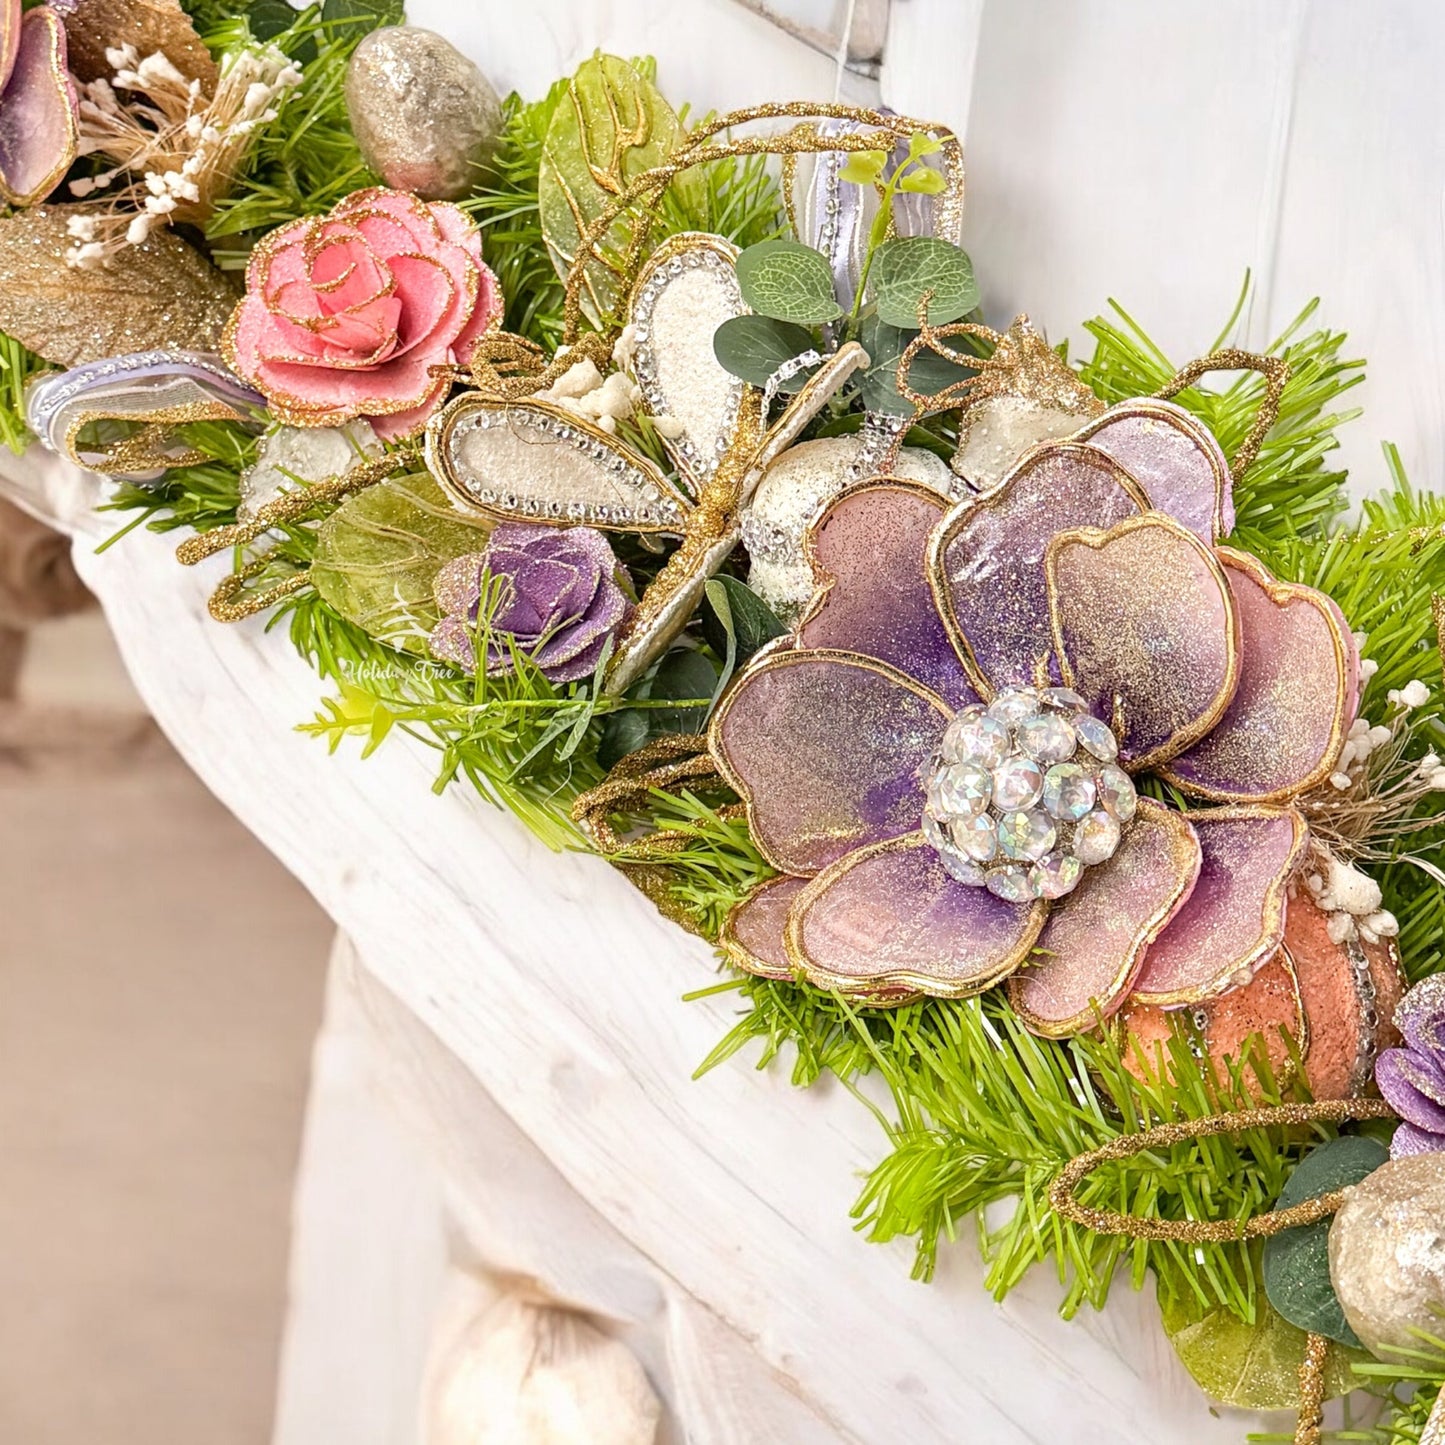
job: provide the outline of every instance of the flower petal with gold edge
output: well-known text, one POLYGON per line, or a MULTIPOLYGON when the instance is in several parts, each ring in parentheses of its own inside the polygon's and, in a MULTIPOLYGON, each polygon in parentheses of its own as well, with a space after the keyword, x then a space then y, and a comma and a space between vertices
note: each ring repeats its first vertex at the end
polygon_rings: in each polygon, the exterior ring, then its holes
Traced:
MULTIPOLYGON (((742 971, 776 981, 803 982, 787 955, 785 937, 790 908, 810 880, 782 875, 761 884, 731 909, 724 922, 717 942, 727 960, 742 971)), ((900 988, 859 993, 844 990, 853 1001, 876 1007, 895 1007, 918 999, 917 989, 900 988)))
POLYGON ((2 92, 12 72, 18 52, 21 29, 25 14, 22 0, 0 0, 0 92, 2 92))
POLYGON ((724 777, 746 804, 752 837, 768 862, 783 872, 811 876, 857 848, 917 830, 925 802, 919 764, 935 750, 952 712, 941 699, 887 664, 849 653, 830 651, 779 651, 756 659, 724 697, 709 727, 709 750, 724 777))
POLYGON ((904 989, 939 997, 966 997, 983 991, 1013 972, 1027 957, 1044 924, 1048 905, 1007 903, 986 890, 959 885, 946 871, 936 851, 919 832, 853 851, 812 880, 793 905, 788 922, 787 948, 790 959, 814 986, 880 997, 904 989))
POLYGON ((843 649, 886 661, 933 691, 955 708, 978 701, 936 608, 926 569, 929 537, 948 505, 936 491, 919 483, 891 477, 866 481, 844 491, 815 519, 804 536, 804 553, 816 580, 815 596, 797 631, 801 647, 843 649))
MULTIPOLYGON (((1137 992, 1127 1002, 1114 1021, 1126 1069, 1146 1083, 1170 1078, 1167 1048, 1174 1019, 1186 1015, 1198 1031, 1200 1046, 1226 1079, 1229 1061, 1240 1061, 1248 1038, 1257 1034, 1277 1084, 1287 1084, 1294 1074, 1296 1064, 1283 1034, 1293 1039, 1299 1055, 1308 1055, 1309 1031, 1297 975, 1287 950, 1280 949, 1262 965, 1249 983, 1183 1011, 1172 1011, 1142 1002, 1137 992)), ((1256 1080, 1253 1069, 1243 1071, 1247 1087, 1256 1080)))
POLYGON ((1045 1037, 1064 1037, 1092 1027, 1099 1017, 1108 1017, 1121 1006, 1141 966, 1148 946, 1158 937, 1188 898, 1199 875, 1202 854, 1199 839, 1185 816, 1148 798, 1139 798, 1137 813, 1114 856, 1105 864, 1087 870, 1075 892, 1055 906, 1038 941, 1039 961, 1016 973, 1009 983, 1010 1002, 1028 1029, 1045 1037))
POLYGON ((1234 528, 1233 484, 1225 457, 1211 431, 1193 415, 1171 402, 1150 398, 1138 398, 1119 403, 1071 435, 1072 439, 1102 450, 1119 463, 1142 488, 1153 508, 1170 514, 1209 546, 1234 528))
POLYGON ((503 519, 566 527, 581 525, 649 533, 683 533, 693 504, 654 463, 581 418, 547 401, 505 402, 468 391, 433 416, 426 433, 426 462, 436 479, 461 507, 503 519))
POLYGON ((1058 532, 1087 525, 1112 524, 1145 511, 1149 504, 1137 484, 1110 458, 1088 446, 1069 442, 1048 444, 1029 453, 992 492, 960 502, 943 520, 931 538, 928 566, 937 606, 975 690, 988 699, 1001 687, 1057 682, 1043 565, 1048 545, 1058 532))
POLYGON ((809 881, 805 878, 784 874, 763 882, 729 911, 719 932, 718 945, 730 963, 748 973, 776 980, 787 980, 795 977, 795 971, 787 956, 785 936, 789 910, 809 881))
POLYGON ((745 385, 719 365, 713 347, 713 333, 726 321, 749 312, 735 275, 737 247, 718 236, 688 232, 671 236, 647 259, 629 296, 629 320, 634 329, 633 371, 647 411, 654 417, 668 417, 681 431, 659 430, 667 452, 696 493, 715 472, 736 431, 745 385))
MULTIPOLYGON (((78 141, 78 111, 74 88, 66 68, 65 31, 59 15, 47 6, 26 11, 20 27, 12 65, 0 99, 0 196, 10 206, 25 207, 42 200, 51 193, 75 160, 78 141)), ((18 0, 8 7, 19 12, 18 0)))
POLYGON ((1277 581, 1256 558, 1223 546, 1215 551, 1225 570, 1240 621, 1242 664, 1239 685, 1232 702, 1210 734, 1160 770, 1165 778, 1192 795, 1225 802, 1280 802, 1323 783, 1336 767, 1357 703, 1358 658, 1354 640, 1337 606, 1321 592, 1304 585, 1277 581))
POLYGON ((1306 1072, 1315 1099, 1353 1098, 1369 1090, 1379 1051, 1400 1041, 1391 1019, 1406 985, 1394 940, 1366 944, 1352 938, 1338 944, 1329 937, 1329 917, 1301 888, 1289 899, 1284 943, 1297 972, 1312 1043, 1306 1072))
POLYGON ((1256 806, 1210 810, 1187 815, 1200 840, 1203 855, 1200 877, 1187 902, 1148 951, 1133 995, 1137 1003, 1167 1008, 1199 1002, 1245 984, 1277 950, 1283 938, 1288 889, 1308 840, 1305 821, 1296 810, 1256 806))
POLYGON ((1232 593, 1219 562, 1191 531, 1162 512, 1151 511, 1105 530, 1090 527, 1060 534, 1049 543, 1044 567, 1053 635, 1065 683, 1080 693, 1091 711, 1111 725, 1120 744, 1120 761, 1130 772, 1147 769, 1178 755, 1218 724, 1235 692, 1239 677, 1239 630, 1232 593))

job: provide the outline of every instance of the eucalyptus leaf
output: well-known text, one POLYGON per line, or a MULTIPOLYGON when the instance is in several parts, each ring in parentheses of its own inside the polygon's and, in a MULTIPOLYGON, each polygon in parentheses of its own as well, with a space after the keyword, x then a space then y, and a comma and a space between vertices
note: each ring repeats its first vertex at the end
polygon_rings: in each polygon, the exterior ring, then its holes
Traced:
POLYGON ((697 649, 687 648, 670 652, 659 665, 650 685, 649 698, 656 700, 672 699, 700 702, 697 707, 648 709, 653 734, 668 732, 687 733, 700 731, 705 722, 710 700, 717 686, 718 674, 712 663, 697 649))
POLYGON ((604 717, 598 746, 598 763, 608 771, 628 755, 644 746, 652 735, 649 711, 638 709, 629 709, 608 714, 604 717))
POLYGON ((980 296, 970 259, 961 248, 933 237, 917 236, 884 241, 875 252, 871 272, 871 289, 880 320, 903 329, 918 325, 920 300, 929 292, 927 319, 931 325, 943 325, 961 318, 978 305, 980 296))
POLYGON ((256 40, 264 42, 271 40, 291 27, 298 19, 298 12, 284 0, 253 0, 246 12, 246 21, 251 34, 256 40))
POLYGON ((318 593, 332 608, 382 642, 412 654, 427 656, 427 638, 440 619, 432 595, 433 581, 443 565, 457 557, 484 550, 490 534, 490 524, 457 511, 429 474, 421 473, 391 479, 346 498, 320 527, 310 578, 318 593))
MULTIPOLYGON (((871 313, 862 322, 859 340, 870 356, 870 366, 863 376, 860 385, 865 406, 870 410, 895 415, 908 415, 914 407, 902 397, 897 388, 897 369, 908 344, 919 335, 918 331, 889 325, 871 313)), ((915 357, 910 368, 909 379, 912 390, 934 395, 972 374, 972 370, 958 365, 932 351, 924 350, 915 357)))
MULTIPOLYGON (((759 387, 766 386, 776 371, 786 362, 815 346, 814 337, 801 326, 761 315, 745 315, 731 318, 721 324, 713 334, 714 353, 720 365, 732 375, 759 387)), ((778 390, 784 393, 799 391, 817 367, 809 367, 781 383, 778 390)))
MULTIPOLYGON (((1285 1319, 1297 1327, 1357 1348, 1362 1344, 1346 1320, 1330 1279, 1328 1256, 1329 1220, 1282 1231, 1266 1240, 1262 1260, 1262 1278, 1269 1301, 1285 1319)), ((1362 1136, 1342 1136, 1318 1146, 1302 1159, 1283 1188, 1274 1208, 1284 1209, 1359 1182, 1388 1160, 1388 1150, 1375 1139, 1362 1136)))
MULTIPOLYGON (((1255 1323, 1245 1322, 1220 1305, 1193 1319, 1177 1305, 1162 1310, 1163 1327, 1186 1369, 1205 1393, 1226 1406, 1262 1410, 1300 1408, 1299 1370, 1307 1343, 1307 1334, 1284 1320, 1265 1299, 1258 1300, 1255 1323)), ((1332 1343, 1327 1352, 1324 1373, 1325 1398, 1347 1394, 1359 1384, 1350 1364, 1367 1357, 1332 1343)))
POLYGON ((833 275, 827 259, 813 248, 788 240, 772 240, 755 244, 741 251, 736 262, 737 279, 745 301, 756 312, 763 316, 804 324, 817 324, 833 320, 843 313, 835 297, 833 275))
POLYGON ((711 579, 707 585, 701 618, 704 638, 719 657, 727 656, 729 637, 733 640, 736 664, 745 662, 770 641, 784 634, 787 629, 756 593, 737 578, 723 574, 711 579))
MULTIPOLYGON (((631 64, 613 55, 597 54, 579 67, 551 118, 543 144, 538 181, 538 207, 544 239, 558 275, 565 279, 581 247, 583 233, 641 173, 664 163, 684 142, 684 130, 675 112, 654 85, 631 64)), ((631 233, 626 216, 617 219, 601 239, 602 257, 588 260, 581 295, 582 310, 594 325, 621 312, 623 259, 631 233)), ((696 177, 686 172, 672 183, 672 191, 685 194, 701 185, 696 177)))

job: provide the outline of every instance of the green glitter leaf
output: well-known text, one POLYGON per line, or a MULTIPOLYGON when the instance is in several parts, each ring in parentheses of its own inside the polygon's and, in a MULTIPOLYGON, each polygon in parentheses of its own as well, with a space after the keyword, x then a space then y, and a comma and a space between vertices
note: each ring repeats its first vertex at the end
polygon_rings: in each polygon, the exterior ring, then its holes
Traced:
MULTIPOLYGON (((549 121, 538 173, 538 205, 543 236, 558 276, 566 277, 581 247, 583 234, 640 174, 661 164, 683 144, 685 133, 677 115, 655 86, 635 66, 616 56, 599 54, 581 64, 549 121)), ((594 324, 618 312, 622 300, 623 262, 631 232, 626 217, 618 217, 598 243, 602 254, 587 261, 581 294, 582 310, 594 324)), ((685 174, 673 182, 672 190, 691 194, 700 186, 697 177, 685 174)))
POLYGON ((423 473, 391 479, 347 498, 320 527, 310 579, 325 603, 378 640, 408 653, 426 657, 428 634, 440 619, 432 595, 432 584, 441 567, 456 557, 484 549, 490 533, 490 524, 456 510, 430 476, 423 473))
MULTIPOLYGON (((1181 1308, 1165 1308, 1161 1322, 1182 1363, 1199 1386, 1213 1398, 1228 1406, 1260 1410, 1300 1408, 1299 1372, 1307 1342, 1306 1333, 1286 1321, 1266 1302, 1261 1300, 1254 1323, 1245 1322, 1223 1307, 1214 1307, 1201 1318, 1190 1322, 1181 1308)), ((1359 1385, 1350 1366, 1360 1356, 1332 1343, 1325 1359, 1324 1382, 1326 1399, 1346 1394, 1359 1385)))

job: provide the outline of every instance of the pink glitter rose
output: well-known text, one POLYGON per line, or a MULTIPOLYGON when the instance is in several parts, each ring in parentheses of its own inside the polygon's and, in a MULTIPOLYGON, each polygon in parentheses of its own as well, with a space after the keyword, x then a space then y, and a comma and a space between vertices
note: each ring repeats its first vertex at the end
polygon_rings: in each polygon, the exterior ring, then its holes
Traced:
POLYGON ((374 187, 349 195, 327 215, 299 219, 272 232, 254 248, 247 273, 247 293, 231 317, 221 346, 228 365, 263 393, 278 419, 295 426, 332 426, 365 416, 383 438, 393 439, 418 431, 443 398, 448 385, 429 370, 443 363, 467 363, 481 335, 501 317, 502 299, 496 278, 483 262, 479 231, 455 205, 425 202, 406 192, 374 187))

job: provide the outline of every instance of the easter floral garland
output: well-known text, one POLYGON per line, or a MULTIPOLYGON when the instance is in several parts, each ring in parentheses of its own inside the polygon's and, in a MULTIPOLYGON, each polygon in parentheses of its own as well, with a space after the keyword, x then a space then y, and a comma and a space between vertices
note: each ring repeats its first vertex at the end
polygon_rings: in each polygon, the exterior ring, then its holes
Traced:
POLYGON ((917 1237, 919 1275, 971 1214, 999 1296, 1052 1257, 1069 1312, 1153 1276, 1167 1333, 1203 1389, 1229 1405, 1298 1411, 1297 1439, 1321 1439, 1323 1400, 1346 1393, 1352 1439, 1426 1441, 1445 1372, 1445 1274, 1435 1259, 1445 1204, 1445 875, 1440 872, 1437 593, 1445 592, 1445 502, 1413 492, 1392 452, 1390 488, 1351 523, 1328 458, 1360 367, 1308 311, 1262 355, 1218 345, 1176 369, 1122 311, 1091 323, 1094 356, 1071 364, 1022 316, 1000 333, 980 321, 981 290, 959 241, 964 159, 947 128, 861 108, 790 103, 692 121, 667 103, 648 63, 597 55, 540 100, 498 99, 474 65, 386 5, 79 0, 28 9, 0 6, 0 192, 0 430, 15 449, 38 441, 116 479, 109 505, 156 530, 186 529, 180 560, 237 556, 211 607, 223 622, 269 611, 339 693, 307 730, 373 748, 398 729, 438 750, 439 785, 471 785, 555 846, 596 848, 680 924, 717 943, 744 1013, 706 1067, 758 1043, 762 1066, 787 1056, 797 1083, 877 1073, 893 1095, 888 1147, 854 1211, 870 1238, 917 1237))

